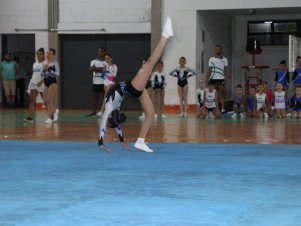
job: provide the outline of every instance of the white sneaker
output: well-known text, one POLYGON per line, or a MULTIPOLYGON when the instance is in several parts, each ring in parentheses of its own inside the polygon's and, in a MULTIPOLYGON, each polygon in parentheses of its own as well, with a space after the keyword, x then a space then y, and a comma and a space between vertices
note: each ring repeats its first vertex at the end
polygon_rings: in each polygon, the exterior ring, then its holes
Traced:
POLYGON ((286 116, 287 117, 291 117, 293 115, 291 113, 287 113, 286 116))
POLYGON ((59 109, 56 109, 55 113, 53 115, 53 121, 57 121, 58 119, 59 109))
POLYGON ((158 117, 156 113, 154 116, 154 119, 157 119, 158 117))
POLYGON ((162 118, 166 118, 168 117, 164 114, 162 114, 161 116, 162 118))
POLYGON ((221 113, 225 113, 225 109, 221 109, 221 113))
POLYGON ((269 117, 267 113, 264 113, 264 118, 268 118, 269 117))
POLYGON ((100 119, 102 117, 103 113, 101 111, 97 113, 97 115, 100 119))
POLYGON ((215 118, 214 114, 210 111, 208 114, 209 118, 215 118))
POLYGON ((241 113, 240 116, 241 118, 245 118, 246 116, 246 114, 245 113, 241 113))
POLYGON ((231 117, 234 119, 237 118, 237 113, 233 113, 231 117))
POLYGON ((187 112, 184 112, 184 113, 183 117, 186 118, 187 118, 187 112))
POLYGON ((164 25, 162 31, 162 36, 167 37, 165 38, 169 38, 173 36, 174 34, 172 26, 172 22, 170 17, 167 17, 164 25))
POLYGON ((54 121, 50 118, 47 118, 45 121, 46 124, 51 123, 54 121))
POLYGON ((134 145, 134 147, 142 151, 150 153, 155 152, 153 150, 148 147, 145 143, 136 142, 134 145))
POLYGON ((143 112, 141 116, 137 117, 140 119, 144 119, 145 117, 145 113, 143 112))
POLYGON ((181 114, 179 116, 180 118, 184 117, 184 113, 182 111, 181 114))

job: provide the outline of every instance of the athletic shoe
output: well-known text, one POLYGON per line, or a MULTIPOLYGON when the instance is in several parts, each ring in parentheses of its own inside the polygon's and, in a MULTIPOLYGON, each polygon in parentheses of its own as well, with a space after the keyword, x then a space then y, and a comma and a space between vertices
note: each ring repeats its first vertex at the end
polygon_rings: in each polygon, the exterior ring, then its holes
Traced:
POLYGON ((46 124, 51 123, 54 121, 50 118, 47 118, 45 121, 46 124))
POLYGON ((268 118, 269 117, 267 113, 264 113, 264 118, 268 118))
POLYGON ((164 25, 162 31, 162 36, 166 38, 169 38, 173 36, 174 34, 172 26, 172 22, 170 17, 167 17, 164 25))
POLYGON ((161 115, 161 116, 163 119, 168 117, 164 114, 161 115))
POLYGON ((58 119, 59 109, 56 109, 55 113, 53 115, 53 121, 57 121, 58 119))
POLYGON ((241 113, 240 116, 241 118, 245 118, 246 116, 246 114, 245 113, 241 113))
POLYGON ((183 118, 187 118, 187 112, 184 112, 183 118))
POLYGON ((234 119, 237 118, 237 113, 233 113, 231 117, 234 119))
POLYGON ((141 116, 137 117, 140 119, 144 119, 145 117, 145 113, 143 112, 141 116))
POLYGON ((208 114, 209 116, 209 118, 215 118, 214 114, 210 111, 208 114))
POLYGON ((100 119, 101 118, 103 113, 100 111, 97 113, 97 115, 100 119))
POLYGON ((221 113, 225 113, 225 109, 221 109, 221 113))
POLYGON ((35 121, 30 117, 25 118, 23 120, 24 122, 28 122, 33 123, 35 121))
POLYGON ((157 119, 158 117, 156 113, 154 116, 154 119, 157 119))
POLYGON ((184 117, 184 113, 182 111, 180 115, 179 114, 179 118, 180 118, 184 117))
POLYGON ((148 147, 145 143, 136 142, 134 145, 134 147, 142 151, 150 153, 155 152, 153 150, 148 147))
POLYGON ((293 115, 291 113, 287 113, 286 116, 287 117, 291 117, 293 115))
POLYGON ((95 116, 97 114, 95 112, 91 112, 86 115, 90 117, 92 116, 95 116))

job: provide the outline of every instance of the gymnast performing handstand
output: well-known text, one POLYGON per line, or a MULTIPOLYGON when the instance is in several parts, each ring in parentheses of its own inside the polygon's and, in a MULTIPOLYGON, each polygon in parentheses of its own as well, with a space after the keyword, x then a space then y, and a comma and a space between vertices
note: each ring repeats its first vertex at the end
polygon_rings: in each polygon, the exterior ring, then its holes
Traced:
POLYGON ((98 145, 106 151, 110 152, 110 149, 104 145, 104 138, 106 131, 107 125, 110 127, 115 128, 118 134, 120 141, 124 146, 128 147, 128 146, 124 139, 121 129, 120 124, 125 121, 125 115, 120 113, 119 112, 120 107, 123 100, 125 96, 129 93, 133 98, 138 98, 146 115, 141 127, 138 138, 134 145, 134 147, 142 151, 147 152, 154 152, 145 142, 145 138, 148 132, 155 114, 153 105, 150 97, 145 88, 146 82, 148 81, 151 74, 154 66, 162 55, 164 50, 167 43, 168 38, 173 37, 173 32, 171 19, 168 17, 163 27, 161 38, 150 57, 142 66, 138 72, 132 80, 122 82, 118 83, 111 87, 107 94, 105 98, 105 110, 100 124, 99 131, 99 136, 98 145))

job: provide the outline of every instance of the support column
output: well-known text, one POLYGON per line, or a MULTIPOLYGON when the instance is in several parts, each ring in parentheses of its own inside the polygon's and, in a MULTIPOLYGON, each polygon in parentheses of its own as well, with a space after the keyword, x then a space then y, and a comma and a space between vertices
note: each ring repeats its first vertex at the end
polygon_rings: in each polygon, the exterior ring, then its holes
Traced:
MULTIPOLYGON (((59 16, 59 0, 48 0, 48 29, 56 29, 58 28, 59 16)), ((49 48, 52 48, 56 50, 56 58, 59 63, 60 67, 61 66, 59 56, 60 56, 59 45, 59 37, 56 31, 50 31, 48 34, 48 44, 49 48)), ((61 86, 60 79, 58 81, 58 91, 54 102, 55 106, 60 107, 60 91, 61 89, 60 84, 61 86)))
POLYGON ((159 41, 161 37, 161 28, 162 12, 162 0, 152 0, 151 5, 151 52, 159 41))

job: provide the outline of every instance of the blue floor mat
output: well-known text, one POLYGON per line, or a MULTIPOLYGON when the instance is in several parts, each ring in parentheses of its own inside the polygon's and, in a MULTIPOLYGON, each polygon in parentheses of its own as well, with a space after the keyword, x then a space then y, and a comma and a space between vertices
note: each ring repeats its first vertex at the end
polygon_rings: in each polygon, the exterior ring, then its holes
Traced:
POLYGON ((119 143, 107 143, 113 152, 108 154, 99 149, 95 142, 61 142, 0 140, 0 226, 16 226, 61 226, 138 225, 188 226, 192 225, 213 226, 300 226, 301 218, 301 145, 261 145, 174 143, 151 143, 155 153, 144 153, 134 150, 130 151, 123 149, 119 143))

